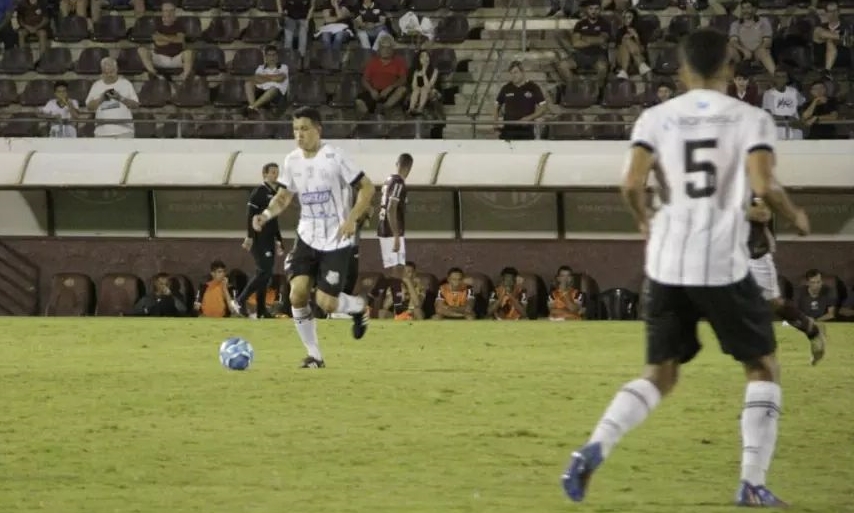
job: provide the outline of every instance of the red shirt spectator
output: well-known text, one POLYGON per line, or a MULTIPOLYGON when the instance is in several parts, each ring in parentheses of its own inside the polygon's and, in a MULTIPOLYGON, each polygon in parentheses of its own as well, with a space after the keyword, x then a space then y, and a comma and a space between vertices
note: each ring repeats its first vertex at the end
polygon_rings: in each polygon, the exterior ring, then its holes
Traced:
POLYGON ((388 109, 398 104, 405 97, 408 71, 406 61, 394 52, 394 40, 390 37, 381 37, 378 44, 378 55, 371 58, 365 67, 362 80, 363 92, 357 97, 356 104, 357 111, 363 116, 368 113, 372 113, 379 107, 388 109))
POLYGON ((374 89, 381 92, 389 87, 402 78, 406 77, 408 72, 405 60, 399 55, 393 55, 390 59, 386 60, 379 56, 375 56, 370 59, 364 71, 364 78, 371 86, 374 89))

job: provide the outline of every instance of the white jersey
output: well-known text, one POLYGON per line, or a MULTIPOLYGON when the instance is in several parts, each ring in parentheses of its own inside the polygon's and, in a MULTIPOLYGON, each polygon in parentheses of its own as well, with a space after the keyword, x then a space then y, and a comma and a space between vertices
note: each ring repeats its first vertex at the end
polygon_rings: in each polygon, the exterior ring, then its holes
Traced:
POLYGON ((751 195, 746 169, 746 158, 749 152, 760 149, 774 150, 776 132, 773 118, 767 112, 719 92, 708 90, 692 90, 642 113, 634 127, 631 140, 633 146, 645 147, 655 154, 657 167, 655 175, 662 190, 662 204, 650 221, 650 232, 646 248, 645 272, 649 278, 663 284, 693 286, 719 286, 738 282, 747 275, 749 256, 747 244, 749 229, 747 209, 751 195))
POLYGON ((300 217, 297 229, 298 236, 309 246, 319 251, 329 251, 354 246, 355 237, 338 237, 339 228, 349 215, 354 203, 353 187, 365 174, 338 148, 322 143, 314 158, 306 158, 301 149, 296 149, 286 156, 277 181, 300 200, 300 217))
MULTIPOLYGON (((798 110, 805 102, 803 95, 792 86, 787 86, 782 92, 773 88, 765 91, 763 97, 762 108, 768 111, 775 116, 799 118, 798 110)), ((780 139, 803 139, 803 134, 802 130, 785 126, 777 126, 777 137, 780 139)))

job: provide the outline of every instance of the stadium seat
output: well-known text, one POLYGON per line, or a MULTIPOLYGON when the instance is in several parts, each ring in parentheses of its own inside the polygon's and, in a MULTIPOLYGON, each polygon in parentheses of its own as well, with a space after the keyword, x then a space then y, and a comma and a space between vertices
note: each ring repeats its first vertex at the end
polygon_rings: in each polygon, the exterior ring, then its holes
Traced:
POLYGON ((469 29, 469 25, 467 17, 462 15, 451 15, 440 19, 436 28, 434 41, 437 43, 456 44, 464 42, 468 35, 469 29))
POLYGON ((492 281, 487 275, 477 272, 469 272, 465 274, 464 282, 472 287, 472 292, 475 297, 475 311, 479 318, 484 316, 488 305, 488 301, 494 288, 492 281))
POLYGON ((237 40, 240 35, 240 30, 239 21, 236 17, 230 16, 214 16, 211 20, 207 28, 202 33, 202 38, 206 41, 218 44, 229 44, 237 40))
POLYGON ((76 73, 82 75, 97 75, 101 74, 100 63, 102 59, 109 56, 109 52, 107 48, 101 47, 89 47, 82 50, 75 66, 76 73))
POLYGON ((17 103, 18 99, 18 94, 15 81, 10 79, 0 79, 0 107, 5 107, 17 103))
POLYGON ((92 121, 79 121, 76 125, 78 138, 94 138, 95 123, 92 121))
POLYGON ((156 118, 152 113, 146 112, 134 113, 134 126, 135 130, 134 137, 138 139, 151 139, 158 138, 157 123, 153 122, 156 118), (146 121, 153 121, 151 122, 144 122, 146 121))
POLYGON ((120 50, 117 60, 120 75, 129 76, 138 75, 146 71, 139 55, 137 48, 123 48, 120 50))
POLYGON ((148 44, 152 42, 152 37, 156 30, 157 21, 157 17, 150 15, 140 17, 136 20, 134 25, 129 34, 128 39, 132 42, 140 44, 148 44))
POLYGON ((53 87, 53 82, 45 79, 35 79, 27 82, 23 91, 19 98, 19 102, 22 106, 33 107, 42 107, 49 101, 54 98, 53 87))
POLYGON ((33 58, 29 48, 13 48, 4 51, 2 59, 0 62, 0 73, 17 75, 25 73, 33 69, 33 58))
POLYGON ((226 77, 221 83, 213 105, 220 107, 241 107, 247 104, 244 87, 244 81, 240 79, 231 77, 226 77))
POLYGON ((404 0, 376 0, 375 3, 378 8, 382 11, 388 13, 401 11, 404 7, 404 0))
MULTIPOLYGON (((266 123, 253 122, 251 123, 244 123, 236 125, 235 133, 237 138, 242 139, 273 139, 276 133, 277 125, 266 123)), ((266 116, 263 112, 253 116, 252 121, 263 120, 267 120, 266 116)), ((285 123, 281 123, 283 131, 284 127, 285 123)))
POLYGON ((635 102, 637 94, 634 82, 626 79, 617 79, 609 81, 605 88, 603 98, 601 105, 606 108, 610 108, 621 109, 631 107, 635 102))
POLYGON ((336 119, 334 120, 325 122, 323 128, 324 137, 331 139, 349 139, 353 134, 355 127, 355 125, 347 120, 343 119, 336 119))
POLYGON ((416 123, 410 123, 399 125, 389 125, 389 135, 393 134, 393 138, 398 139, 429 139, 433 122, 425 119, 415 119, 416 123))
POLYGON ((325 83, 322 76, 296 76, 290 80, 290 90, 292 102, 295 107, 304 106, 311 106, 316 107, 327 104, 327 97, 325 87, 325 83))
POLYGON ((477 10, 483 6, 482 0, 448 0, 446 6, 450 11, 463 12, 468 12, 477 10))
POLYGON ((194 66, 197 74, 204 76, 218 75, 222 72, 226 71, 225 58, 224 52, 220 47, 214 46, 206 46, 196 49, 194 66))
POLYGON ((345 58, 344 69, 346 72, 361 75, 364 71, 373 53, 372 49, 356 48, 351 47, 348 52, 345 58))
POLYGON ((309 66, 311 71, 332 74, 337 73, 341 71, 343 57, 341 52, 336 51, 318 46, 313 46, 309 52, 309 66))
POLYGON ((332 99, 329 104, 331 107, 340 108, 350 108, 354 107, 356 98, 361 91, 361 77, 357 75, 344 75, 339 82, 332 99))
POLYGON ((26 112, 14 113, 10 118, 4 120, 0 120, 0 135, 7 137, 37 137, 45 135, 45 131, 40 122, 26 120, 33 118, 34 114, 26 112))
POLYGON ((384 139, 388 137, 388 125, 383 123, 384 119, 381 115, 376 114, 371 117, 364 119, 364 121, 374 121, 371 123, 357 124, 353 133, 356 139, 384 139))
POLYGON ((571 124, 553 124, 548 126, 548 138, 551 140, 578 140, 589 139, 591 136, 589 125, 586 124, 584 118, 580 114, 574 113, 563 113, 558 116, 556 121, 574 122, 571 124))
POLYGON ((579 109, 584 109, 592 106, 597 103, 599 92, 598 84, 593 80, 581 78, 569 82, 564 88, 561 97, 561 105, 566 108, 579 109))
POLYGON ((245 76, 252 76, 259 65, 263 65, 263 54, 261 50, 257 48, 242 48, 235 51, 233 58, 228 64, 229 73, 232 75, 245 76))
POLYGON ((146 7, 148 11, 162 11, 162 4, 167 1, 171 2, 174 5, 179 9, 183 8, 182 7, 182 0, 146 0, 146 7))
POLYGON ((298 51, 280 46, 278 49, 279 58, 281 63, 287 66, 291 77, 302 69, 301 57, 298 51))
POLYGON ((78 43, 89 38, 88 20, 81 16, 68 16, 58 21, 57 31, 54 37, 54 41, 65 43, 78 43))
POLYGON ((605 124, 595 124, 591 125, 592 136, 596 140, 622 140, 627 139, 627 128, 622 117, 618 114, 610 113, 596 114, 595 120, 605 124))
POLYGON ((156 78, 143 83, 138 95, 140 106, 146 108, 159 108, 169 104, 172 97, 172 91, 169 82, 162 78, 156 78))
POLYGON ((411 0, 409 4, 412 10, 418 12, 432 12, 437 11, 443 7, 444 0, 411 0))
POLYGON ((638 31, 642 40, 647 42, 647 44, 660 40, 662 36, 661 23, 660 18, 654 14, 643 14, 638 19, 638 31))
POLYGON ((234 126, 233 121, 228 115, 222 114, 215 114, 213 115, 201 117, 196 119, 209 121, 206 123, 199 123, 196 130, 196 137, 206 139, 234 139, 234 126))
POLYGON ((255 0, 222 0, 221 9, 226 12, 237 13, 241 13, 249 11, 253 6, 255 0))
MULTIPOLYGON (((440 48, 430 51, 431 62, 442 75, 453 73, 456 69, 457 62, 457 58, 455 50, 451 48, 440 48)), ((414 63, 409 67, 414 69, 414 63)))
POLYGON ((677 73, 679 66, 679 62, 678 51, 676 47, 668 47, 662 48, 655 61, 653 67, 655 73, 665 75, 673 75, 677 73))
POLYGON ((715 28, 724 33, 727 34, 729 33, 729 29, 732 23, 738 19, 734 16, 729 14, 723 15, 716 15, 712 16, 709 22, 709 27, 715 28))
POLYGON ((687 14, 683 15, 677 15, 672 18, 668 27, 665 39, 670 42, 677 43, 685 36, 700 26, 700 19, 699 15, 694 15, 687 14))
POLYGON ((258 0, 256 7, 259 11, 269 13, 278 13, 278 7, 277 0, 258 0))
POLYGON ((257 44, 262 45, 276 43, 279 37, 281 29, 278 19, 270 17, 256 17, 251 19, 242 37, 242 41, 249 44, 257 44))
POLYGON ((188 11, 192 11, 199 12, 208 11, 213 9, 217 6, 218 0, 182 0, 182 6, 183 10, 188 11))
POLYGON ((71 70, 73 66, 72 56, 69 48, 59 47, 49 48, 41 57, 36 69, 39 73, 47 75, 63 74, 71 70))
POLYGON ((636 8, 642 11, 652 10, 655 11, 663 10, 667 9, 670 5, 670 0, 641 0, 637 3, 636 8))
POLYGON ((177 18, 177 23, 180 23, 184 31, 186 41, 190 42, 194 42, 201 38, 202 34, 201 21, 198 16, 181 16, 177 18))
POLYGON ((623 288, 613 288, 602 292, 598 297, 598 318, 605 320, 633 320, 638 318, 638 304, 639 298, 638 294, 627 289, 623 288))
POLYGON ((758 0, 758 9, 763 10, 769 10, 784 9, 788 7, 790 3, 789 0, 758 0))
POLYGON ((101 17, 94 25, 92 40, 98 42, 105 42, 114 43, 120 41, 126 37, 127 29, 124 17, 116 15, 107 15, 101 17))
POLYGON ((195 138, 197 125, 189 114, 171 114, 164 119, 162 127, 160 130, 160 137, 169 139, 180 138, 195 138))
POLYGON ((210 104, 210 91, 207 81, 204 77, 192 77, 179 84, 176 89, 172 103, 179 107, 186 108, 196 108, 206 106, 210 104))
POLYGON ((584 273, 575 273, 573 276, 573 282, 578 289, 585 297, 586 305, 585 319, 594 319, 598 318, 598 302, 599 286, 595 279, 584 273))
POLYGON ((95 290, 94 283, 87 275, 78 273, 62 273, 52 276, 49 295, 47 299, 44 316, 85 316, 90 315, 94 312, 95 300, 95 290))
POLYGON ((120 316, 130 314, 135 304, 145 293, 144 286, 141 279, 131 273, 111 273, 105 275, 100 281, 96 311, 96 316, 120 316))

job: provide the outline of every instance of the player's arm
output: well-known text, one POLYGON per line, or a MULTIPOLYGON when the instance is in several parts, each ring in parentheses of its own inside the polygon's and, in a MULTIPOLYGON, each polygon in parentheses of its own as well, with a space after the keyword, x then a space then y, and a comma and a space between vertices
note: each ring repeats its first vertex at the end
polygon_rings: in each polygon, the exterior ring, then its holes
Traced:
POLYGON ((624 200, 642 232, 646 234, 648 219, 646 186, 650 172, 654 167, 656 160, 655 154, 649 147, 642 144, 635 144, 630 151, 628 166, 621 185, 621 192, 624 200))
POLYGON ((349 215, 348 221, 354 224, 364 217, 368 212, 371 207, 372 200, 375 190, 373 183, 365 174, 362 174, 357 183, 353 184, 357 189, 357 196, 356 201, 349 215))
POLYGON ((255 235, 255 230, 254 232, 252 221, 255 216, 260 214, 263 210, 258 206, 260 205, 263 191, 259 188, 256 188, 250 196, 247 206, 247 232, 246 239, 253 239, 255 235))
POLYGON ((769 208, 763 203, 752 204, 748 209, 748 219, 755 222, 766 223, 771 220, 771 212, 769 208))
POLYGON ((260 214, 253 218, 253 226, 257 232, 271 219, 278 217, 291 203, 294 194, 284 187, 280 187, 269 203, 267 208, 260 214))
POLYGON ((402 187, 400 184, 396 183, 389 192, 387 211, 387 217, 392 235, 395 240, 399 240, 398 212, 400 195, 402 187))
POLYGON ((834 306, 829 306, 825 314, 816 319, 816 321, 821 322, 830 321, 836 318, 836 312, 837 308, 834 306))

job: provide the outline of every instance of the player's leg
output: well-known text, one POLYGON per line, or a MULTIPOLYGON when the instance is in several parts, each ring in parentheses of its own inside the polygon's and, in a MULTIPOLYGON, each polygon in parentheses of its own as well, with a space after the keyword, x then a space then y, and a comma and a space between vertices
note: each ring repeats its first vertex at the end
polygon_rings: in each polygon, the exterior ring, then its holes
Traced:
POLYGON ((354 318, 353 333, 354 338, 358 339, 362 338, 367 330, 368 318, 367 306, 363 298, 342 292, 347 273, 353 255, 352 248, 343 248, 337 250, 319 253, 318 271, 316 276, 317 284, 317 291, 315 296, 317 305, 327 313, 348 313, 354 318))
POLYGON ((630 430, 643 422, 664 396, 671 391, 677 382, 679 366, 691 360, 701 350, 696 334, 696 326, 699 316, 681 288, 662 285, 647 279, 644 287, 643 298, 646 315, 647 365, 642 376, 625 384, 616 394, 585 445, 574 452, 569 466, 563 477, 563 486, 568 496, 575 501, 583 500, 588 482, 593 472, 610 453, 619 440, 630 430))
POLYGON ((289 265, 289 269, 291 274, 289 298, 291 303, 293 319, 299 336, 309 355, 303 361, 302 368, 316 368, 325 366, 322 354, 319 347, 316 324, 309 301, 312 287, 318 264, 315 250, 306 245, 302 240, 297 239, 289 265))
POLYGON ((397 251, 394 251, 394 237, 380 237, 379 241, 381 252, 381 256, 385 275, 392 278, 386 281, 393 297, 399 297, 403 286, 402 279, 404 275, 405 257, 405 249, 403 236, 399 238, 400 246, 397 251))
POLYGON ((722 350, 744 365, 748 382, 746 387, 741 418, 742 446, 741 484, 735 499, 740 506, 783 506, 783 502, 776 498, 765 486, 765 480, 776 445, 778 417, 780 413, 782 393, 779 383, 779 366, 775 357, 776 345, 772 323, 774 317, 751 274, 743 280, 725 287, 708 288, 695 294, 691 299, 701 305, 720 343, 722 350))

